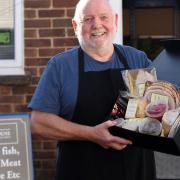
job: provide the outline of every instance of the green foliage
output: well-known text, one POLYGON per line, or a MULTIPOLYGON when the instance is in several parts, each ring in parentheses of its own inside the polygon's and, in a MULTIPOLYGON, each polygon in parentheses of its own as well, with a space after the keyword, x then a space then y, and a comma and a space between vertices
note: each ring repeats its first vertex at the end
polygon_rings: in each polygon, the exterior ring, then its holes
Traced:
POLYGON ((133 39, 124 38, 124 43, 125 45, 129 45, 134 47, 145 52, 147 53, 145 54, 147 54, 149 58, 153 60, 162 50, 163 48, 161 44, 156 40, 153 39, 149 37, 150 38, 146 38, 142 39, 138 38, 131 40, 133 39))
POLYGON ((10 42, 10 33, 8 32, 0 32, 0 44, 9 44, 10 42))

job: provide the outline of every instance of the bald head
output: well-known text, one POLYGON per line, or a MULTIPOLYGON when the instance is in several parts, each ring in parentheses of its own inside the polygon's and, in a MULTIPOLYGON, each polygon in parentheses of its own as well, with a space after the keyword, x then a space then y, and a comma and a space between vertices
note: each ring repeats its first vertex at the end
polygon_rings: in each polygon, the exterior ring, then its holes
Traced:
POLYGON ((83 12, 84 10, 85 12, 85 9, 93 7, 93 8, 95 7, 106 6, 109 10, 110 11, 115 14, 115 13, 112 8, 109 2, 109 0, 79 0, 79 1, 76 6, 74 17, 74 20, 77 20, 75 21, 79 20, 80 17, 83 12))
POLYGON ((72 24, 76 35, 79 41, 79 43, 83 50, 90 55, 95 58, 95 56, 101 59, 102 57, 101 55, 107 54, 108 57, 112 55, 113 49, 113 40, 115 36, 117 29, 117 24, 118 16, 113 10, 108 0, 80 0, 77 5, 76 7, 74 19, 72 20, 72 24))

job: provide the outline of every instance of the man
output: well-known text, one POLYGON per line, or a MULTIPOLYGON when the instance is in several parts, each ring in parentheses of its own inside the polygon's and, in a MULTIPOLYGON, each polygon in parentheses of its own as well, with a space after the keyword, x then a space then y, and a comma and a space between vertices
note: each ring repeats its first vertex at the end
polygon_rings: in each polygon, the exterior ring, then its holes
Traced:
POLYGON ((121 70, 133 68, 141 68, 149 66, 150 62, 144 53, 133 48, 112 44, 117 28, 117 17, 107 0, 80 0, 76 7, 75 15, 72 22, 75 33, 79 41, 80 47, 72 49, 57 55, 50 60, 44 72, 34 95, 28 107, 33 108, 31 122, 32 133, 41 137, 59 140, 58 149, 57 172, 56 179, 61 180, 153 180, 155 175, 153 153, 138 148, 132 147, 130 141, 110 134, 108 128, 117 124, 107 118, 112 109, 118 94, 118 91, 125 88, 124 84, 122 80, 121 70))

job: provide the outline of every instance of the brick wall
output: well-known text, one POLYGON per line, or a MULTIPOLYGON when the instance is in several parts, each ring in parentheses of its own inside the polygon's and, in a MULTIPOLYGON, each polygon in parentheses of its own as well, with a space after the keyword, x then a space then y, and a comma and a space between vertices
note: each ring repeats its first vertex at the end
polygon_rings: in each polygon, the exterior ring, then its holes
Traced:
MULTIPOLYGON (((41 75, 48 60, 57 53, 58 53, 74 46, 78 44, 74 34, 71 24, 71 20, 73 16, 74 12, 74 7, 78 0, 25 0, 25 56, 25 60, 26 70, 31 72, 32 76, 32 82, 30 86, 29 92, 29 96, 25 96, 26 98, 26 102, 28 102, 33 91, 36 86, 40 76, 41 75)), ((55 161, 56 154, 55 150, 56 146, 56 142, 52 141, 40 141, 33 139, 33 151, 35 168, 35 172, 36 180, 52 180, 54 176, 56 160, 55 161)))
MULTIPOLYGON (((17 85, 16 82, 6 85, 0 82, 0 113, 8 113, 29 112, 27 105, 30 100, 38 82, 41 75, 46 65, 48 60, 57 53, 61 52, 74 46, 78 44, 73 31, 71 24, 71 20, 73 16, 74 12, 74 7, 78 0, 24 0, 25 13, 24 23, 25 29, 24 27, 25 40, 24 38, 25 46, 25 70, 31 73, 31 80, 30 84, 26 85, 17 85)), ((55 157, 56 155, 55 150, 56 146, 56 142, 52 141, 39 140, 33 139, 33 152, 35 171, 35 180, 52 180, 54 176, 55 168, 55 157)))

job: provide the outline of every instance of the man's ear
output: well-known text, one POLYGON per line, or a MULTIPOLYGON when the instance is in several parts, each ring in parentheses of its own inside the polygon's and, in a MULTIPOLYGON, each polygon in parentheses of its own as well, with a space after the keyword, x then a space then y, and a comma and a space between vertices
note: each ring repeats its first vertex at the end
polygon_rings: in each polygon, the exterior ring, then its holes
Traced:
POLYGON ((116 31, 117 33, 118 27, 118 14, 116 12, 115 17, 115 21, 116 31))
POLYGON ((72 26, 74 30, 74 31, 76 35, 77 29, 77 23, 73 18, 72 20, 72 26))

